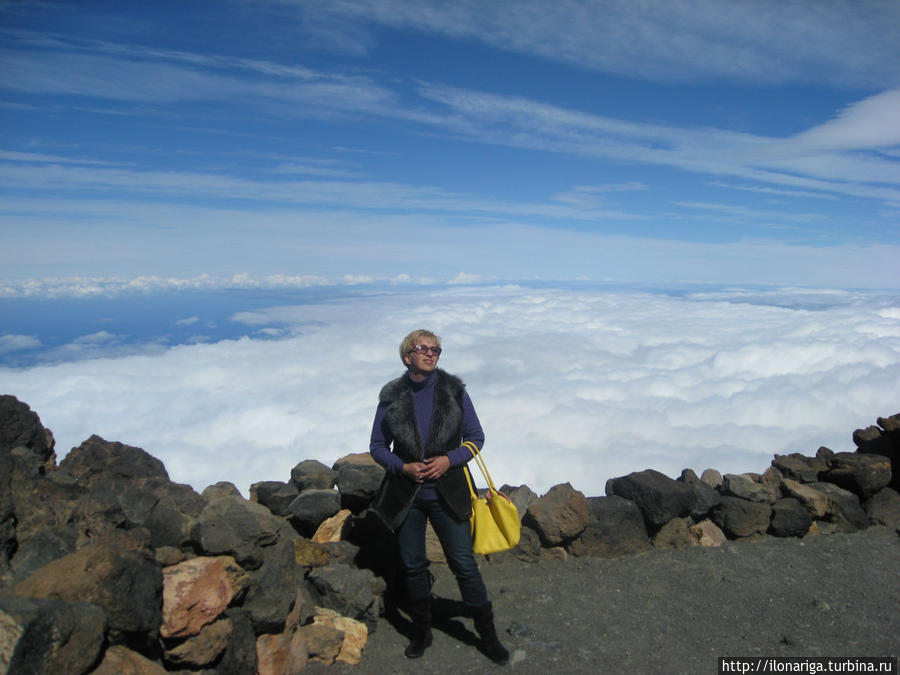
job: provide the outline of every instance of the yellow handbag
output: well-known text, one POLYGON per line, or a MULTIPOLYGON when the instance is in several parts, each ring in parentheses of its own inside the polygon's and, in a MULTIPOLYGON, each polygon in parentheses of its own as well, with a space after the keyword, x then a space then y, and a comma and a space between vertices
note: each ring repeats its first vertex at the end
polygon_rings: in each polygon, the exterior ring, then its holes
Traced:
POLYGON ((467 465, 465 471, 469 486, 472 503, 472 514, 470 519, 473 542, 473 552, 481 554, 489 554, 507 550, 516 546, 520 538, 520 519, 515 505, 507 496, 496 489, 477 446, 469 440, 462 444, 470 450, 487 483, 487 496, 480 499, 475 489, 471 474, 467 465))

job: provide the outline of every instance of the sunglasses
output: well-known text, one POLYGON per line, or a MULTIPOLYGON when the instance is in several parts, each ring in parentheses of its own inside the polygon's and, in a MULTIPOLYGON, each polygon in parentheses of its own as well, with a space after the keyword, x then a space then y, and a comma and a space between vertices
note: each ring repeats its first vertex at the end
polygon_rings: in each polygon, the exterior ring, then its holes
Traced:
POLYGON ((414 352, 423 355, 429 353, 438 356, 442 353, 442 349, 439 347, 421 344, 415 346, 411 349, 409 353, 414 352))

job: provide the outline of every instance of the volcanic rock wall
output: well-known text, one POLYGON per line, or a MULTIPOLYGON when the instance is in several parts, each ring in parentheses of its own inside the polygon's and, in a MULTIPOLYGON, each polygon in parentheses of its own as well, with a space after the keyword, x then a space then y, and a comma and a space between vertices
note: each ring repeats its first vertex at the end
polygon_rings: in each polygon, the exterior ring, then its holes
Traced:
MULTIPOLYGON (((301 672, 309 661, 357 663, 379 616, 398 603, 394 580, 396 561, 390 538, 367 508, 384 474, 367 453, 344 457, 331 468, 311 459, 297 464, 287 481, 267 481, 251 485, 249 501, 227 482, 208 487, 201 493, 169 480, 164 464, 141 449, 91 436, 57 465, 52 434, 28 406, 11 396, 0 396, 0 673, 158 673, 175 671, 276 674, 301 672)), ((798 537, 853 531, 873 525, 900 527, 897 458, 900 453, 900 413, 852 434, 858 451, 837 453, 822 447, 813 455, 777 455, 764 473, 735 475, 685 470, 676 481, 652 469, 609 480, 605 496, 587 497, 566 482, 539 496, 526 486, 500 488, 515 502, 522 517, 522 538, 516 549, 481 559, 482 564, 501 564, 513 557, 530 561, 573 556, 619 556, 663 548, 718 545, 728 539, 752 541, 766 537, 798 537)), ((440 563, 441 552, 432 534, 429 538, 429 557, 440 563)))

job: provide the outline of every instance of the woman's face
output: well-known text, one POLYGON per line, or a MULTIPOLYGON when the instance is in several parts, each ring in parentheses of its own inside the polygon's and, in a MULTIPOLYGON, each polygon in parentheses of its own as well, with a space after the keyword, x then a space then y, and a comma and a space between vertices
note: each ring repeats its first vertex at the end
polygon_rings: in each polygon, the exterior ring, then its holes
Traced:
POLYGON ((429 348, 427 351, 421 348, 407 353, 404 357, 404 361, 409 368, 412 375, 423 378, 435 370, 440 355, 433 350, 438 349, 436 341, 432 338, 423 337, 415 346, 420 347, 424 346, 429 348))

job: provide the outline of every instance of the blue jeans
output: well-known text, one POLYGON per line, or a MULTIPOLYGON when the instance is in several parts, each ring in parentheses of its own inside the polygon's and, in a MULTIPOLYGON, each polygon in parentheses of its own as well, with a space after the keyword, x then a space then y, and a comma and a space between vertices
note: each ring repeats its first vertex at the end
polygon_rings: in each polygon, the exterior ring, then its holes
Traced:
POLYGON ((426 521, 430 520, 441 544, 449 566, 456 578, 463 602, 470 607, 480 607, 488 602, 487 592, 473 554, 470 521, 459 521, 445 510, 440 500, 426 500, 417 496, 406 518, 397 531, 400 556, 405 571, 407 596, 409 600, 419 600, 430 596, 431 588, 425 542, 426 521))

